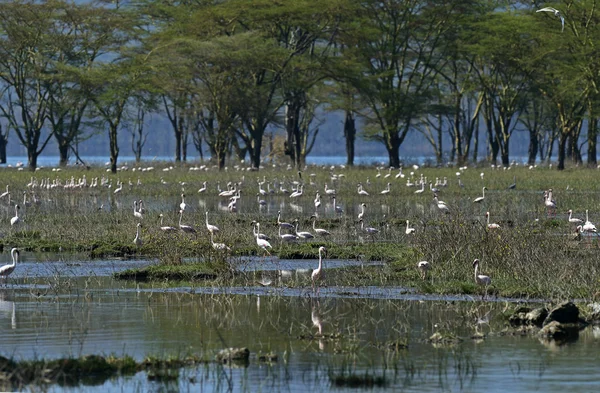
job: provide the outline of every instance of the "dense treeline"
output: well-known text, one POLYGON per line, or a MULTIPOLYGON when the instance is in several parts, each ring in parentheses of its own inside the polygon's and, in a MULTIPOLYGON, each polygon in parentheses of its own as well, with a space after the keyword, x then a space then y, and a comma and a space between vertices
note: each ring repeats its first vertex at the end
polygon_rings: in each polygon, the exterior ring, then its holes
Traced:
POLYGON ((582 162, 582 148, 587 147, 587 164, 596 166, 596 137, 599 120, 600 57, 595 46, 600 21, 596 1, 586 0, 549 3, 463 0, 439 1, 409 0, 301 0, 289 1, 255 0, 202 1, 142 0, 136 2, 102 1, 80 4, 59 0, 40 2, 24 0, 0 3, 0 117, 0 160, 5 159, 8 133, 13 132, 27 149, 30 169, 50 139, 55 138, 63 165, 76 150, 75 146, 95 132, 105 132, 110 142, 111 169, 116 172, 119 150, 117 135, 125 129, 132 133, 134 153, 140 158, 145 139, 144 118, 151 113, 161 113, 168 118, 176 143, 175 160, 185 160, 190 140, 200 152, 205 145, 220 168, 228 155, 249 158, 253 166, 259 167, 266 129, 276 126, 285 130, 284 152, 297 167, 302 167, 320 129, 315 116, 318 111, 343 111, 348 164, 352 164, 355 139, 361 137, 381 142, 388 152, 390 166, 400 166, 399 149, 409 132, 419 132, 431 144, 440 163, 444 152, 449 152, 449 159, 460 164, 477 159, 478 144, 488 143, 491 162, 510 164, 509 140, 517 126, 530 132, 529 161, 551 157, 553 145, 558 147, 558 169, 563 169, 567 159, 582 162), (358 136, 356 119, 362 118, 365 128, 358 136), (561 13, 535 11, 550 5, 561 13), (479 142, 479 129, 484 130, 485 141, 479 142), (452 146, 441 145, 449 134, 452 146))

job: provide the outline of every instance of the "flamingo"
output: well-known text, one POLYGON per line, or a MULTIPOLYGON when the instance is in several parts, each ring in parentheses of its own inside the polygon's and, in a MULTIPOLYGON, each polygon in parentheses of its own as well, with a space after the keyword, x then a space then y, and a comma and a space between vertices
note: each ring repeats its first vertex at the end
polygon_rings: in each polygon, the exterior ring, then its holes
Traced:
POLYGON ((445 202, 439 200, 437 194, 434 194, 434 198, 433 200, 439 210, 447 214, 450 213, 450 210, 448 206, 445 202))
POLYGON ((409 220, 406 220, 406 228, 405 233, 408 235, 414 234, 416 231, 416 229, 412 227, 409 226, 409 220))
POLYGON ((294 242, 298 240, 298 238, 296 235, 292 234, 282 234, 281 231, 282 227, 280 225, 279 230, 279 236, 282 241, 289 242, 294 242))
POLYGON ((1 267, 0 268, 0 277, 3 277, 5 281, 9 275, 15 270, 16 266, 19 261, 19 256, 20 254, 18 249, 16 248, 12 248, 11 251, 12 262, 11 264, 7 264, 1 267))
POLYGON ((317 191, 315 197, 314 201, 315 211, 321 206, 321 199, 319 191, 317 191))
POLYGON ((320 228, 316 228, 316 221, 317 217, 314 215, 310 217, 313 221, 313 229, 317 235, 325 237, 329 236, 332 234, 330 232, 324 229, 320 228))
POLYGON ((133 242, 138 248, 142 246, 141 232, 141 228, 142 224, 140 223, 137 224, 136 235, 133 241, 133 242))
POLYGON ((546 207, 548 211, 548 216, 550 216, 552 211, 554 212, 554 216, 556 215, 557 205, 556 206, 556 201, 552 199, 552 189, 549 189, 549 190, 545 192, 545 198, 544 202, 546 207))
POLYGON ((480 197, 475 198, 473 201, 473 203, 480 203, 484 201, 485 197, 485 191, 488 189, 484 186, 482 189, 482 196, 480 197))
POLYGON ((196 231, 195 228, 193 226, 187 225, 182 224, 183 210, 181 210, 179 211, 180 215, 179 223, 179 227, 183 232, 190 233, 194 233, 195 235, 196 231))
POLYGON ((430 263, 427 261, 421 261, 417 263, 417 267, 421 272, 423 281, 424 279, 425 281, 427 272, 431 267, 430 263))
POLYGON ((269 251, 268 252, 268 248, 272 248, 271 244, 266 240, 259 237, 260 229, 260 223, 256 222, 256 226, 257 230, 256 235, 256 241, 257 245, 261 248, 269 255, 271 255, 269 251))
POLYGON ((172 232, 177 230, 177 228, 170 226, 163 226, 163 214, 161 214, 159 215, 160 219, 160 229, 165 232, 172 232))
POLYGON ((569 209, 567 213, 569 214, 568 219, 569 222, 572 223, 576 224, 578 225, 583 223, 584 222, 583 220, 578 218, 574 218, 572 217, 572 213, 573 213, 571 209, 569 209))
POLYGON ((516 189, 517 184, 516 181, 516 176, 513 176, 513 183, 507 187, 509 188, 507 189, 513 190, 511 189, 516 189))
POLYGON ((318 294, 319 290, 319 288, 317 284, 317 282, 321 280, 324 276, 322 268, 322 253, 326 251, 326 247, 320 246, 318 252, 319 250, 319 263, 317 269, 313 270, 311 274, 311 279, 312 283, 313 293, 315 293, 315 285, 316 287, 316 294, 318 294))
POLYGON ((369 194, 368 192, 364 190, 362 184, 359 183, 358 186, 358 194, 362 196, 369 196, 369 194))
POLYGON ((20 206, 16 204, 15 207, 15 216, 11 218, 10 222, 11 226, 13 226, 18 224, 21 222, 18 212, 20 208, 20 206))
POLYGON ((145 214, 146 212, 145 206, 143 201, 141 198, 138 202, 138 210, 141 214, 145 214))
POLYGON ((203 187, 201 187, 198 191, 198 193, 202 193, 206 192, 207 188, 207 183, 205 180, 203 183, 203 187))
POLYGON ((425 188, 425 183, 423 182, 421 182, 421 189, 416 190, 414 193, 416 194, 420 194, 424 192, 425 188))
POLYGON ((134 205, 133 212, 134 216, 139 219, 143 219, 143 215, 142 214, 138 209, 138 201, 136 200, 134 200, 133 207, 134 205))
POLYGON ((379 230, 375 228, 371 227, 364 227, 364 222, 361 218, 360 222, 361 224, 361 230, 362 230, 373 237, 375 235, 380 232, 379 231, 379 230))
POLYGON ((288 229, 294 229, 294 226, 291 224, 286 222, 282 222, 281 219, 281 211, 278 211, 277 223, 281 229, 281 227, 288 229))
POLYGON ((313 236, 310 232, 298 232, 298 227, 299 221, 297 218, 295 221, 295 233, 298 238, 304 239, 306 240, 314 238, 314 234, 313 236))
POLYGON ((185 211, 187 207, 187 204, 185 202, 185 195, 183 192, 181 195, 182 201, 179 206, 181 211, 182 210, 185 211))
POLYGON ((561 32, 564 32, 565 19, 563 15, 562 15, 560 11, 552 7, 544 7, 544 8, 537 10, 536 13, 539 12, 550 12, 554 14, 554 16, 558 17, 561 21, 561 23, 562 27, 561 32))
POLYGON ((485 275, 478 274, 479 265, 480 261, 479 259, 475 259, 473 263, 474 269, 475 267, 475 272, 474 274, 476 283, 481 286, 485 287, 485 295, 481 297, 483 299, 487 293, 487 289, 488 287, 491 283, 491 279, 489 276, 485 275))
POLYGON ((217 226, 209 224, 208 219, 208 211, 205 212, 205 216, 206 228, 207 228, 209 232, 213 233, 214 232, 219 232, 219 228, 217 226))
POLYGON ((387 188, 381 191, 380 194, 383 195, 389 194, 391 190, 391 183, 388 182, 387 184, 387 188))
POLYGON ((334 189, 329 189, 327 183, 326 183, 324 187, 325 191, 326 194, 329 195, 334 195, 336 194, 336 190, 334 189))
POLYGON ((9 191, 9 185, 6 185, 6 191, 4 193, 0 194, 0 199, 2 199, 9 196, 10 192, 9 191))
POLYGON ((365 203, 361 203, 361 211, 358 215, 358 220, 362 220, 364 216, 365 212, 366 205, 365 203))
POLYGON ((256 229, 256 221, 252 221, 251 225, 253 226, 253 234, 254 236, 258 236, 261 239, 269 241, 270 239, 270 237, 262 233, 259 233, 256 229))
POLYGON ((333 204, 334 210, 336 213, 343 214, 343 208, 339 205, 336 204, 336 198, 334 194, 332 198, 333 200, 333 204))
POLYGON ((213 232, 210 232, 210 238, 211 244, 214 250, 221 251, 231 251, 231 248, 226 245, 227 244, 221 243, 215 243, 213 238, 214 236, 213 232))
POLYGON ((297 198, 302 196, 303 194, 303 184, 300 184, 299 189, 293 192, 289 197, 292 198, 297 198))
POLYGON ((597 233, 597 229, 593 223, 589 221, 588 212, 588 210, 586 210, 586 220, 584 224, 581 228, 582 232, 587 234, 588 238, 591 238, 591 234, 593 233, 597 233))
POLYGON ((490 213, 488 212, 486 212, 487 224, 487 228, 490 229, 499 229, 500 227, 500 225, 495 223, 490 223, 490 213))

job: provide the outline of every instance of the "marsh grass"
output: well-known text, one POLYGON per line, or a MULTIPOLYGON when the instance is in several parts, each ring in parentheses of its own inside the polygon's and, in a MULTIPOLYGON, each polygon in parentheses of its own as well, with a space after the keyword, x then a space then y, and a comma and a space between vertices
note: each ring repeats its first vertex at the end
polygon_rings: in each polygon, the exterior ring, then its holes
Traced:
POLYGON ((404 169, 405 179, 376 177, 374 168, 334 169, 345 176, 333 181, 330 168, 307 168, 305 175, 312 172, 321 194, 325 183, 337 190, 337 203, 344 207, 344 214, 333 213, 330 200, 324 196, 317 225, 332 232, 331 237, 290 245, 280 243, 277 237, 276 213, 280 209, 288 222, 298 218, 300 230, 311 230, 312 199, 317 187, 306 184, 305 197, 292 203, 285 195, 267 195, 270 205, 265 211, 258 208, 255 198, 258 179, 277 180, 286 184, 297 179, 296 172, 267 167, 258 173, 241 172, 237 170, 192 172, 185 165, 165 173, 157 163, 157 170, 148 172, 123 171, 113 175, 98 167, 88 171, 74 168, 57 173, 44 168, 32 175, 38 179, 47 178, 65 183, 71 179, 105 177, 112 182, 113 188, 79 189, 33 189, 26 187, 32 174, 7 168, 1 170, 3 184, 9 184, 15 202, 22 204, 22 192, 26 190, 29 203, 21 208, 22 224, 16 228, 10 227, 9 220, 14 214, 14 206, 0 201, 0 244, 5 247, 19 246, 28 251, 71 251, 87 253, 91 258, 126 257, 157 259, 162 267, 155 270, 158 276, 169 271, 180 278, 189 277, 191 270, 219 274, 223 284, 237 277, 225 266, 231 258, 247 255, 262 255, 252 234, 251 220, 261 221, 261 229, 272 237, 273 253, 282 258, 315 258, 319 244, 328 247, 328 258, 388 262, 389 269, 369 270, 350 268, 328 285, 372 283, 415 287, 424 292, 481 294, 481 289, 474 282, 471 261, 480 258, 482 272, 493 277, 488 295, 564 298, 590 298, 594 296, 600 277, 594 262, 599 243, 575 242, 569 239, 574 227, 565 220, 568 207, 580 218, 588 208, 592 223, 600 217, 597 201, 600 184, 594 181, 598 171, 585 169, 558 172, 545 169, 514 168, 504 171, 484 167, 467 169, 460 175, 465 187, 457 187, 456 168, 436 168, 404 169), (431 202, 433 195, 428 191, 419 196, 404 184, 414 171, 413 181, 422 174, 430 180, 447 177, 449 186, 441 189, 439 196, 451 206, 451 215, 442 215, 431 202), (159 214, 164 213, 165 225, 177 226, 179 197, 184 188, 191 211, 185 213, 183 222, 196 226, 198 234, 164 233, 159 230, 159 214), (223 187, 229 182, 241 184, 242 192, 238 213, 232 214, 220 211, 227 201, 217 197, 216 182, 223 187), (204 223, 205 210, 211 211, 210 221, 222 229, 215 239, 232 247, 231 255, 213 251, 204 223), (144 199, 148 212, 142 222, 143 245, 137 249, 133 243, 137 220, 132 214, 133 200, 144 199), (367 224, 381 230, 376 236, 368 236, 361 231, 356 217, 361 201, 367 204, 367 224), (543 191, 552 187, 559 206, 557 216, 548 218, 543 203, 543 191), (427 281, 421 280, 414 264, 422 258, 434 264, 427 281), (490 211, 493 220, 503 226, 499 232, 485 230, 485 211, 490 211), (372 195, 366 198, 356 195, 356 185, 360 181, 372 195), (404 231, 407 218, 417 230, 415 236, 407 236, 404 231), (472 202, 486 185, 486 200, 480 205, 472 202), (126 183, 121 194, 113 194, 117 179, 126 183), (204 194, 195 193, 204 180, 209 182, 209 190, 204 194), (385 196, 379 194, 390 180, 392 192, 385 196), (508 191, 506 187, 513 182, 513 175, 517 177, 517 189, 508 191), (183 261, 191 257, 208 265, 201 266, 183 261), (135 185, 139 177, 143 185, 135 185))

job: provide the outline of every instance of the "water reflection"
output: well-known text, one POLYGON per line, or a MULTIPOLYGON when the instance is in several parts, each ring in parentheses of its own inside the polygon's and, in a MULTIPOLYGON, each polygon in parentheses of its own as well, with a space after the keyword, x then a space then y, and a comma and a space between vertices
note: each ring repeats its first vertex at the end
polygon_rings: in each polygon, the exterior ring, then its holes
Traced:
POLYGON ((0 314, 3 321, 10 314, 11 322, 11 327, 13 330, 17 328, 16 310, 16 306, 14 301, 10 299, 9 295, 5 291, 0 291, 0 314))

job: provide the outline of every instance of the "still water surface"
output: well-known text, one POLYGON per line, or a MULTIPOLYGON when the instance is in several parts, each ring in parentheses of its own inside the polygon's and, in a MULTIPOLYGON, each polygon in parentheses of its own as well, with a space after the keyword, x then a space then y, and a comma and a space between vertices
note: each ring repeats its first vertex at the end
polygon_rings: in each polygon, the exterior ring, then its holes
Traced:
MULTIPOLYGON (((249 367, 229 369, 211 365, 182 370, 178 382, 149 382, 144 373, 110 380, 99 386, 51 387, 50 391, 243 391, 328 391, 333 388, 329 376, 340 374, 343 369, 386 376, 388 389, 426 392, 449 391, 486 392, 525 391, 557 392, 566 390, 578 392, 597 391, 600 387, 597 369, 600 330, 591 327, 583 331, 576 342, 562 346, 540 341, 534 336, 507 334, 501 313, 509 303, 502 301, 482 303, 467 297, 456 297, 446 301, 413 293, 403 288, 326 288, 316 300, 308 289, 287 290, 284 282, 275 281, 269 287, 224 288, 172 287, 159 283, 138 285, 114 280, 109 276, 113 272, 147 263, 143 261, 101 261, 93 262, 63 261, 47 256, 36 262, 35 257, 25 255, 25 261, 6 285, 0 289, 0 332, 3 338, 0 354, 18 359, 51 358, 89 354, 131 355, 140 360, 147 355, 165 356, 190 352, 211 356, 224 347, 247 346, 252 353, 249 367), (433 345, 426 340, 436 331, 452 333, 463 340, 453 345, 433 345), (279 361, 271 365, 259 363, 255 355, 271 351, 279 355, 279 361), (409 347, 398 351, 386 349, 391 342, 405 342, 409 347), (472 340, 474 333, 486 334, 485 340, 472 340)), ((335 388, 336 391, 358 391, 350 388, 335 388)))

